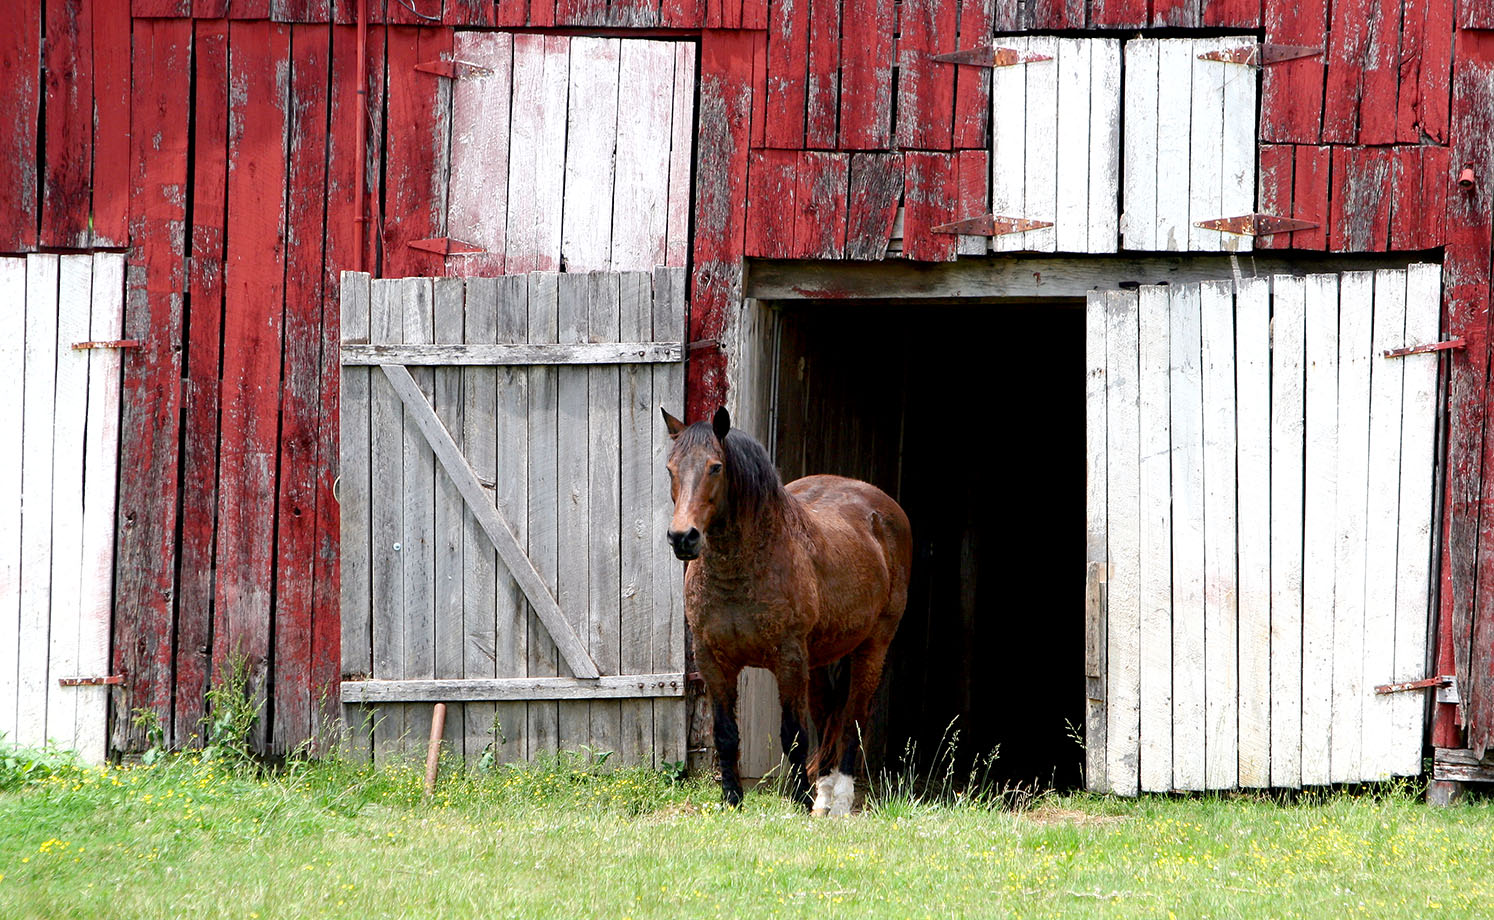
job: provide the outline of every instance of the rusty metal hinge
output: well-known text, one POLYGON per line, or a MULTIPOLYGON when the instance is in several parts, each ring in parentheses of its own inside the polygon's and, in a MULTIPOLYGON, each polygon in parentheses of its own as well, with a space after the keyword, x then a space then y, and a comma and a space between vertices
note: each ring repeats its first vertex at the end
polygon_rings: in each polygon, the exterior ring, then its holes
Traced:
POLYGON ((1453 339, 1417 345, 1396 349, 1387 350, 1382 353, 1385 358, 1395 358, 1418 354, 1447 350, 1462 349, 1466 347, 1466 340, 1462 337, 1453 339))
POLYGON ((716 349, 721 351, 725 350, 724 344, 717 338, 712 338, 708 339, 698 340, 688 343, 685 350, 688 354, 707 349, 716 349))
POLYGON ((1212 51, 1197 55, 1199 60, 1241 64, 1249 66, 1262 66, 1290 60, 1319 56, 1325 51, 1323 47, 1262 43, 1232 49, 1212 51))
POLYGON ((1379 685, 1374 688, 1376 694, 1382 695, 1424 689, 1437 689, 1437 702, 1455 704, 1459 702, 1456 679, 1454 675, 1440 675, 1434 677, 1379 685))
POLYGON ((118 674, 102 676, 58 678, 58 685, 64 687, 89 686, 118 685, 123 683, 123 676, 118 674))
POLYGON ((409 241, 409 247, 443 256, 481 253, 487 251, 478 245, 443 237, 409 241))
POLYGON ((935 233, 956 234, 976 236, 997 236, 1006 234, 1047 228, 1053 226, 1053 222, 988 214, 966 218, 950 223, 934 226, 930 231, 935 233))
POLYGON ((1204 229, 1258 237, 1294 231, 1318 228, 1319 224, 1309 221, 1266 214, 1256 213, 1239 216, 1195 222, 1194 226, 1204 229))
POLYGON ((995 68, 1052 60, 1052 56, 1005 47, 977 46, 977 47, 933 56, 932 60, 940 62, 995 68))
POLYGON ((450 79, 464 79, 491 76, 494 71, 490 68, 473 62, 458 60, 436 60, 418 63, 413 66, 416 71, 432 74, 450 79))
POLYGON ((138 340, 99 340, 95 341, 86 341, 74 343, 70 346, 74 350, 80 350, 113 348, 117 349, 132 348, 140 348, 143 344, 138 340))

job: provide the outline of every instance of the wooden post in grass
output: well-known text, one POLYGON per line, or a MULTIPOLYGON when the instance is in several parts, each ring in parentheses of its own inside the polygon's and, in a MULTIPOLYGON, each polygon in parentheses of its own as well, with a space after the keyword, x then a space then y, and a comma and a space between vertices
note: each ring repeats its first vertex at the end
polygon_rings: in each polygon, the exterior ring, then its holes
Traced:
POLYGON ((438 772, 440 746, 444 732, 446 713, 446 703, 436 703, 433 709, 427 754, 424 787, 424 797, 429 798, 433 793, 438 772))

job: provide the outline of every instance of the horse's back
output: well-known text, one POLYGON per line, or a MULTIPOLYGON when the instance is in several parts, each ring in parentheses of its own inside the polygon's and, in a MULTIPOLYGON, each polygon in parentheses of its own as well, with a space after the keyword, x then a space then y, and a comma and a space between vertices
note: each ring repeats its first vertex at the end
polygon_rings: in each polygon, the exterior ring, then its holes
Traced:
POLYGON ((905 595, 912 556, 911 526, 905 513, 895 500, 882 490, 867 482, 833 475, 813 475, 793 481, 785 487, 789 494, 799 501, 826 539, 845 551, 854 552, 854 545, 875 546, 886 568, 890 591, 895 595, 905 595))

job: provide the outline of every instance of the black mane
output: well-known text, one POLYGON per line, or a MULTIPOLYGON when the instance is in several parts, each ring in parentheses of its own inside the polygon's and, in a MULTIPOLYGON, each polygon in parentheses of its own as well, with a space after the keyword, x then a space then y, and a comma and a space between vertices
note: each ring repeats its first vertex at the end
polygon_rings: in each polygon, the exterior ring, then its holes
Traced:
MULTIPOLYGON (((724 473, 727 478, 727 495, 732 508, 728 518, 738 515, 751 515, 771 503, 786 500, 787 496, 777 469, 764 447, 750 435, 740 429, 732 428, 722 444, 724 473)), ((677 449, 685 449, 718 441, 709 421, 699 421, 688 426, 679 434, 677 449)))

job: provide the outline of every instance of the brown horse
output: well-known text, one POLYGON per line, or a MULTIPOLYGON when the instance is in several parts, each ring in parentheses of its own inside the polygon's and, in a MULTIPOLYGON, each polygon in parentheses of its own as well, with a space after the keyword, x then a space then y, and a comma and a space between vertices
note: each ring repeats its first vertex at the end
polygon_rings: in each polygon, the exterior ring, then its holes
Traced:
POLYGON ((675 509, 667 536, 676 555, 687 562, 684 613, 695 640, 696 658, 713 704, 715 742, 720 760, 724 801, 737 806, 743 793, 738 772, 739 739, 735 713, 739 672, 746 666, 764 667, 775 674, 782 706, 781 743, 789 762, 795 798, 810 806, 810 772, 817 776, 811 810, 816 814, 849 814, 861 735, 889 647, 906 605, 912 554, 911 529, 905 513, 893 499, 867 482, 819 474, 784 485, 765 449, 745 432, 731 429, 728 412, 722 407, 711 421, 688 425, 663 412, 674 445, 667 460, 675 509), (847 658, 850 674, 842 707, 832 701, 827 666, 847 658), (810 718, 821 736, 814 758, 808 756, 810 718))

